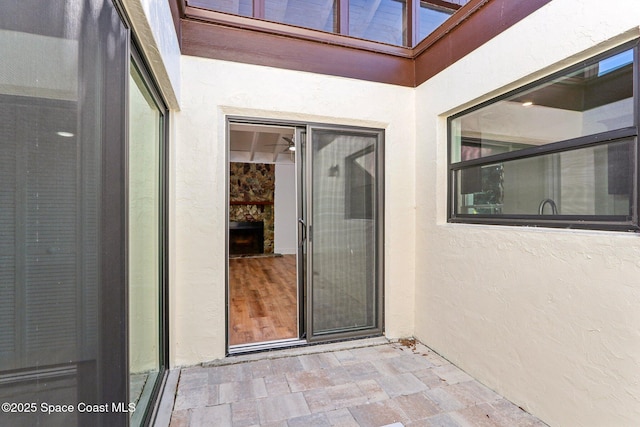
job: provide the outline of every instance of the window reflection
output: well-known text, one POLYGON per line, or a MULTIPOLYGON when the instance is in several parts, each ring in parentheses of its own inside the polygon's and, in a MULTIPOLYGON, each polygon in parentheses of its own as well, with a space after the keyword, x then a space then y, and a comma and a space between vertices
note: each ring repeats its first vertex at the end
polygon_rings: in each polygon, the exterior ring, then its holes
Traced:
POLYGON ((269 20, 309 28, 330 32, 337 32, 336 18, 337 14, 335 13, 336 3, 334 0, 315 0, 311 1, 299 0, 265 0, 265 18, 269 20))
POLYGON ((142 78, 136 68, 132 67, 130 76, 129 119, 129 311, 129 334, 130 400, 137 408, 133 415, 132 425, 140 425, 160 371, 160 324, 161 238, 160 159, 161 115, 142 78))
POLYGON ((430 34, 445 21, 455 12, 455 9, 449 9, 442 7, 435 6, 428 2, 420 2, 419 19, 419 41, 425 38, 430 34))
POLYGON ((253 16, 253 0, 187 0, 187 4, 190 6, 200 7, 216 11, 228 13, 243 16, 253 16))
POLYGON ((511 147, 506 151, 511 151, 619 129, 633 125, 633 82, 632 49, 592 64, 524 91, 519 92, 485 107, 474 110, 452 121, 451 126, 453 141, 452 162, 469 160, 495 154, 492 148, 499 144, 511 147), (474 152, 476 157, 469 157, 469 140, 479 149, 474 152))
POLYGON ((625 140, 605 145, 553 154, 465 168, 457 171, 458 214, 509 215, 527 215, 548 214, 576 216, 616 216, 625 218, 630 214, 632 199, 632 186, 634 146, 634 140, 625 140), (551 201, 556 208, 554 212, 540 203, 544 201, 551 201))
POLYGON ((349 35, 365 39, 397 45, 405 45, 404 37, 405 31, 406 1, 384 0, 374 2, 365 0, 349 0, 349 35))

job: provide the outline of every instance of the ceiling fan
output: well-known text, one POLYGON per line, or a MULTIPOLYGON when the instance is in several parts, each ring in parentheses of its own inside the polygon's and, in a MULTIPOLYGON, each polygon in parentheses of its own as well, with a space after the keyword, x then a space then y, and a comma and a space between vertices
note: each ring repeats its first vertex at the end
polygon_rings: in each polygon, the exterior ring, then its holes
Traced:
MULTIPOLYGON (((287 142, 286 146, 282 151, 284 154, 288 151, 294 152, 296 148, 294 139, 289 137, 283 136, 281 138, 287 142)), ((273 147, 278 146, 283 146, 286 144, 279 142, 281 143, 271 144, 267 144, 264 146, 269 146, 273 147)))

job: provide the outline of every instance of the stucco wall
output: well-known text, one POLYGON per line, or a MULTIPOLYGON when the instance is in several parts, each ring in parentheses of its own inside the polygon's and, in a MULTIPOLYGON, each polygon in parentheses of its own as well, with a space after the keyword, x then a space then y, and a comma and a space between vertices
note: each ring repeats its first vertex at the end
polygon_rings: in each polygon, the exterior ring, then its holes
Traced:
POLYGON ((385 318, 387 335, 393 337, 407 336, 413 333, 414 238, 411 229, 415 221, 414 201, 415 181, 412 161, 415 152, 414 89, 348 79, 193 57, 183 56, 181 63, 181 111, 174 116, 175 206, 175 276, 171 285, 172 365, 188 365, 223 357, 225 352, 225 201, 226 165, 225 120, 226 115, 385 128, 386 199, 385 248, 385 318))
POLYGON ((416 227, 416 336, 461 368, 553 426, 636 426, 640 418, 640 236, 630 233, 597 232, 498 226, 480 226, 446 223, 447 189, 447 157, 446 116, 638 36, 640 3, 635 0, 608 2, 555 0, 420 86, 416 91, 416 217, 420 219, 416 227))
POLYGON ((175 110, 179 109, 180 85, 180 50, 168 0, 122 0, 125 9, 134 31, 140 43, 140 47, 154 75, 165 101, 170 109, 175 110))

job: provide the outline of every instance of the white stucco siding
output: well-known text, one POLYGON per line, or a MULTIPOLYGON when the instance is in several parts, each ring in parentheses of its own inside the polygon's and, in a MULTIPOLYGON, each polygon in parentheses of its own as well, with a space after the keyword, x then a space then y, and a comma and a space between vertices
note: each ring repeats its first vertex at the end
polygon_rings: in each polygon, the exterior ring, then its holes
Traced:
POLYGON ((141 48, 159 86, 160 91, 169 109, 174 110, 179 110, 180 84, 180 49, 168 1, 164 0, 122 0, 123 4, 134 31, 140 43, 141 48))
POLYGON ((415 89, 416 93, 416 218, 416 336, 476 378, 553 426, 636 426, 640 417, 640 239, 638 234, 477 225, 447 224, 447 151, 446 116, 639 36, 640 4, 634 0, 618 1, 610 3, 573 0, 555 0, 415 89))
POLYGON ((225 350, 225 236, 226 217, 225 196, 226 171, 225 116, 230 115, 283 120, 373 127, 385 129, 385 188, 386 210, 385 235, 385 327, 387 335, 392 337, 409 336, 413 334, 414 245, 412 228, 415 221, 414 198, 415 193, 414 156, 415 150, 414 103, 414 89, 342 78, 192 57, 182 56, 181 111, 174 116, 175 130, 175 274, 171 306, 173 365, 188 365, 223 357, 225 350))

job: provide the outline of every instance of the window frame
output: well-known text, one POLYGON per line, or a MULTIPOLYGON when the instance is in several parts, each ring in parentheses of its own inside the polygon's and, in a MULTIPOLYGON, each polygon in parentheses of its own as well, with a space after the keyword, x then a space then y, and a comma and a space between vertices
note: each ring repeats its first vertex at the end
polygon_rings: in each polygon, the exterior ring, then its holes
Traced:
POLYGON ((640 103, 639 89, 640 39, 635 39, 525 85, 455 114, 447 118, 447 190, 447 223, 460 223, 558 228, 640 232, 639 214, 640 210, 638 195, 640 191, 640 149, 638 148, 640 103), (626 50, 633 50, 633 100, 633 125, 605 132, 586 135, 510 152, 491 155, 469 160, 462 160, 452 164, 453 144, 452 121, 472 112, 540 86, 589 66, 626 50), (475 214, 466 214, 458 213, 458 184, 456 175, 459 171, 476 166, 487 166, 497 163, 539 157, 552 154, 569 152, 580 149, 599 146, 604 147, 611 143, 622 141, 626 139, 631 141, 634 153, 631 169, 633 175, 631 180, 633 185, 630 196, 630 214, 622 220, 623 215, 583 215, 475 214))
MULTIPOLYGON (((135 407, 138 414, 129 418, 129 425, 136 421, 141 426, 151 425, 156 417, 169 371, 169 254, 169 208, 168 203, 170 112, 166 103, 159 90, 159 85, 151 72, 151 68, 140 47, 141 43, 136 35, 131 33, 129 48, 129 61, 126 73, 127 79, 132 69, 136 70, 158 110, 160 114, 159 133, 159 201, 158 223, 157 235, 159 248, 158 261, 158 303, 156 307, 158 311, 158 329, 159 369, 158 376, 152 389, 146 406, 135 407)), ((130 402, 129 390, 130 372, 129 360, 130 344, 129 324, 131 320, 129 310, 129 300, 130 286, 128 274, 129 266, 128 255, 125 257, 127 265, 127 274, 125 318, 126 342, 126 403, 130 402)), ((128 254, 129 236, 129 224, 128 220, 129 204, 128 196, 129 188, 129 157, 128 152, 131 142, 128 135, 130 126, 129 119, 129 93, 131 89, 127 82, 126 132, 126 173, 125 178, 127 195, 125 202, 126 242, 128 254)))
POLYGON ((371 43, 393 47, 412 48, 431 34, 420 39, 420 22, 419 15, 422 2, 429 5, 434 9, 451 11, 449 18, 464 6, 453 1, 441 0, 395 0, 402 4, 402 15, 403 27, 401 33, 402 41, 400 45, 351 35, 349 30, 350 22, 350 0, 335 0, 333 9, 334 17, 334 29, 330 32, 309 27, 304 27, 282 21, 271 20, 266 17, 266 0, 251 0, 252 10, 251 15, 243 15, 226 12, 214 8, 196 4, 190 4, 189 0, 178 0, 182 2, 183 11, 186 7, 211 11, 220 18, 225 16, 232 17, 239 17, 263 21, 265 25, 274 24, 302 28, 312 31, 341 36, 348 36, 371 43))

